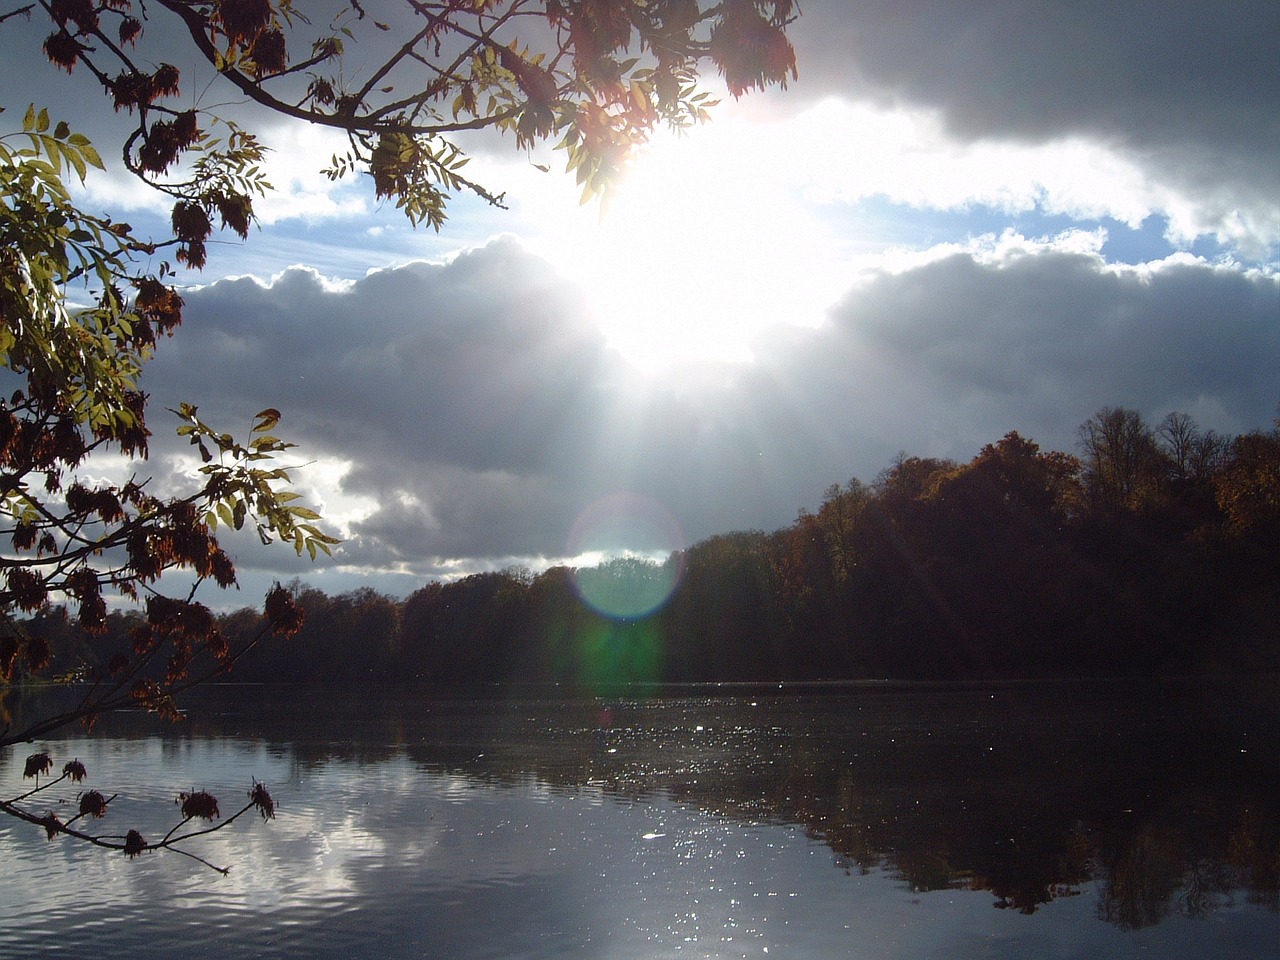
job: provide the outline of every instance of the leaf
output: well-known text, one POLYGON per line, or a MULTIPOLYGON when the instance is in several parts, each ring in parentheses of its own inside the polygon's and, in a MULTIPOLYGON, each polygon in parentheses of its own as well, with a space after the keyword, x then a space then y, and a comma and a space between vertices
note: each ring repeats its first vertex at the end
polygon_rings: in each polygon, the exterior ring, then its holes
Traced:
POLYGON ((252 429, 252 432, 264 432, 271 429, 278 424, 281 418, 281 412, 274 408, 267 408, 260 411, 254 416, 255 424, 252 429))
POLYGON ((61 153, 64 157, 75 170, 79 179, 83 182, 87 174, 87 167, 84 159, 79 151, 69 150, 64 148, 61 153))
POLYGON ((301 524, 298 526, 312 536, 310 537, 320 543, 337 544, 342 543, 342 539, 325 534, 312 524, 301 524))
MULTIPOLYGON (((97 169, 105 170, 105 166, 98 152, 86 138, 78 134, 73 134, 68 142, 77 147, 81 155, 87 163, 97 169)), ((127 234, 129 225, 125 225, 127 234)))

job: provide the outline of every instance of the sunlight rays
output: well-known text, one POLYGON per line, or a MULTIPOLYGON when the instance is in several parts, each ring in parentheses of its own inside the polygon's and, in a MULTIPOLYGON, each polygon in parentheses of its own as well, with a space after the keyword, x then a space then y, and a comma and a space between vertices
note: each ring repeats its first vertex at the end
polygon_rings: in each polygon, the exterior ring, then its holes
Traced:
POLYGON ((702 128, 687 136, 663 135, 656 138, 602 208, 589 205, 532 243, 583 287, 608 342, 641 372, 658 375, 692 363, 749 360, 752 341, 773 323, 817 323, 839 284, 832 260, 838 249, 828 226, 822 225, 788 179, 776 175, 782 152, 763 148, 758 134, 726 122, 702 128))

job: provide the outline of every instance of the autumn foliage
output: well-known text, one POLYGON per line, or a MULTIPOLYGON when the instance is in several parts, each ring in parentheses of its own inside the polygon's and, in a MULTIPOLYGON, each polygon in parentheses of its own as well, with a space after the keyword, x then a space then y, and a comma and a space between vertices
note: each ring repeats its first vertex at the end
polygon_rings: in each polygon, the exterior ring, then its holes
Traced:
POLYGON ((154 21, 180 24, 195 51, 227 86, 270 112, 346 132, 350 149, 333 157, 326 171, 334 179, 356 172, 370 173, 378 196, 392 199, 412 221, 441 227, 450 195, 465 190, 500 205, 503 196, 467 178, 460 134, 490 128, 512 135, 521 149, 545 140, 557 142, 588 198, 603 191, 658 123, 683 127, 705 119, 713 99, 699 84, 700 72, 714 70, 734 97, 796 78, 798 64, 785 30, 800 12, 793 0, 491 0, 339 5, 328 24, 307 17, 306 5, 288 0, 160 0, 149 6, 134 0, 57 0, 46 8, 51 30, 43 41, 44 54, 60 70, 92 73, 130 127, 125 146, 126 163, 135 174, 174 197, 172 221, 180 263, 203 266, 206 242, 217 222, 244 236, 253 218, 253 200, 269 188, 259 170, 265 146, 254 134, 192 103, 193 83, 171 61, 172 51, 148 46, 154 21), (192 175, 169 176, 185 159, 192 175))

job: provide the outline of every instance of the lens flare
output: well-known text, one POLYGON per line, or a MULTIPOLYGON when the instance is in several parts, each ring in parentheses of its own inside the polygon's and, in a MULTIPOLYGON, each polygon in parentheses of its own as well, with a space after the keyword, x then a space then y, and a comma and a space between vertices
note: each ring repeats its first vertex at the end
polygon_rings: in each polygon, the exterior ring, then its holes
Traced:
POLYGON ((575 637, 577 664, 576 680, 579 687, 597 696, 658 682, 662 676, 663 646, 659 629, 653 621, 626 622, 598 619, 594 623, 584 624, 575 637))
POLYGON ((617 492, 595 501, 580 514, 569 533, 568 554, 578 559, 581 567, 575 574, 575 587, 585 603, 600 614, 616 620, 633 620, 647 616, 663 606, 674 591, 683 572, 684 535, 678 523, 668 510, 653 499, 632 492, 617 492))

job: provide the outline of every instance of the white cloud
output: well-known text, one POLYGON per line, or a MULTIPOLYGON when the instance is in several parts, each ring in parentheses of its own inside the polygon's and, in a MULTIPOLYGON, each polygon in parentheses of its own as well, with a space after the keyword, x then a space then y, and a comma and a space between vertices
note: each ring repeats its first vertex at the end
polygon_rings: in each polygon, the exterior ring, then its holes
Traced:
POLYGON ((1107 216, 1137 226, 1153 211, 1156 200, 1139 167, 1101 146, 1075 138, 1039 145, 992 141, 961 142, 947 131, 936 111, 885 109, 831 98, 799 114, 775 134, 786 159, 773 165, 772 176, 793 176, 806 186, 806 196, 819 203, 848 203, 879 195, 901 204, 944 210, 963 210, 981 205, 1008 214, 1039 209, 1089 220, 1107 216))
MULTIPOLYGON (((1280 20, 1272 0, 1248 0, 1228 6, 1085 0, 1069 5, 1030 5, 1013 0, 977 0, 962 7, 944 0, 922 0, 907 17, 893 0, 855 0, 841 5, 810 5, 791 30, 799 50, 801 79, 788 94, 772 97, 773 103, 831 98, 932 117, 949 139, 978 149, 958 156, 962 172, 992 144, 1024 145, 1033 175, 1045 175, 1052 204, 1081 212, 1106 195, 1098 176, 1109 175, 1132 206, 1111 195, 1106 206, 1131 223, 1144 206, 1170 216, 1176 241, 1208 234, 1256 259, 1272 256, 1280 239, 1280 115, 1277 86, 1268 67, 1280 42, 1280 20)), ((1024 180, 1015 155, 997 151, 991 157, 1013 156, 1011 187, 1024 180)), ((981 174, 970 169, 961 182, 979 182, 981 174)))
POLYGON ((298 219, 308 222, 336 219, 353 219, 367 215, 371 208, 371 181, 359 173, 335 182, 321 172, 329 167, 332 156, 345 154, 349 147, 345 135, 336 130, 292 122, 273 125, 260 131, 260 139, 271 148, 261 169, 274 189, 254 204, 260 223, 268 225, 287 219, 298 219))
POLYGON ((1169 218, 1168 239, 1185 246, 1206 235, 1253 258, 1280 244, 1280 205, 1261 203, 1242 209, 1243 199, 1221 191, 1192 191, 1139 162, 1133 155, 1099 140, 1072 135, 1037 143, 990 139, 961 141, 948 131, 938 111, 886 109, 831 99, 811 107, 772 133, 771 141, 785 145, 785 156, 764 165, 764 176, 789 177, 805 185, 805 196, 816 203, 831 205, 878 197, 911 207, 958 212, 983 208, 1006 215, 1035 212, 1089 222, 1109 218, 1137 229, 1152 214, 1169 218))

